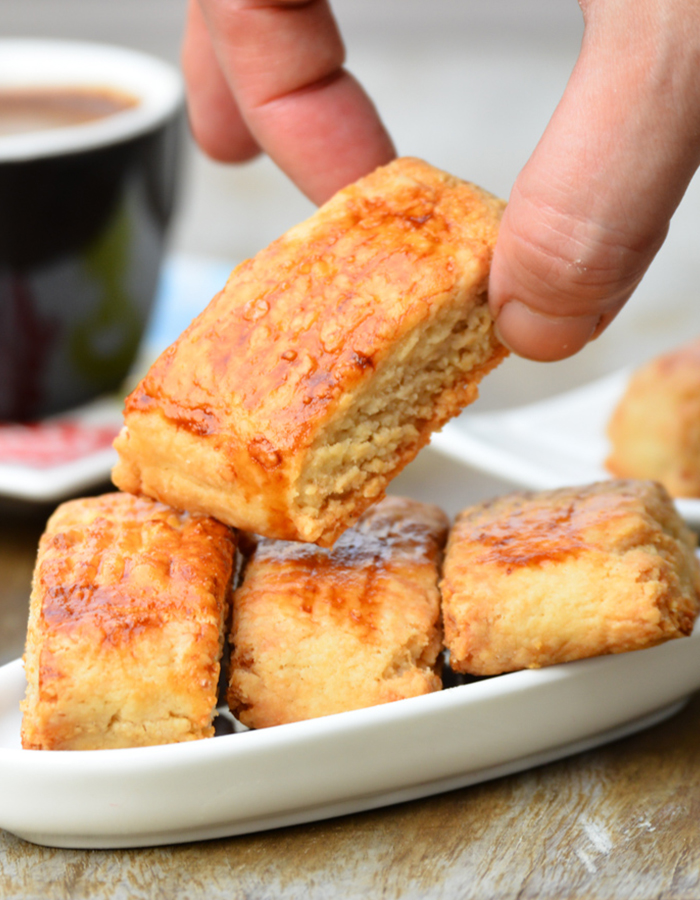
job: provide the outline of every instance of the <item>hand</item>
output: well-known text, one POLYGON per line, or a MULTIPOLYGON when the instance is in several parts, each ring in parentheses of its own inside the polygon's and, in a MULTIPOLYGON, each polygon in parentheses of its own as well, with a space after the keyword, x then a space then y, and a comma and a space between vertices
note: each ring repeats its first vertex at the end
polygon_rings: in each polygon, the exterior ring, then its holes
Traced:
POLYGON ((219 161, 242 162, 264 150, 313 202, 322 203, 342 187, 394 158, 395 150, 371 102, 358 83, 343 68, 345 50, 327 0, 190 0, 183 50, 183 65, 187 86, 190 121, 194 136, 204 151, 219 161))
POLYGON ((516 180, 501 228, 492 264, 489 298, 501 339, 519 355, 538 360, 558 360, 573 355, 612 321, 636 287, 665 238, 670 219, 700 161, 700 1, 691 0, 581 0, 586 27, 581 52, 564 95, 536 150, 516 180))
MULTIPOLYGON (((700 0, 580 0, 586 25, 581 52, 564 95, 532 157, 518 176, 505 214, 492 265, 489 300, 502 340, 520 355, 537 360, 558 360, 572 355, 604 330, 634 290, 666 237, 669 221, 700 161, 700 0)), ((193 131, 202 148, 217 160, 244 161, 264 149, 313 201, 321 203, 339 188, 393 158, 394 148, 366 94, 342 67, 345 51, 327 2, 319 0, 191 0, 183 57, 193 131)))

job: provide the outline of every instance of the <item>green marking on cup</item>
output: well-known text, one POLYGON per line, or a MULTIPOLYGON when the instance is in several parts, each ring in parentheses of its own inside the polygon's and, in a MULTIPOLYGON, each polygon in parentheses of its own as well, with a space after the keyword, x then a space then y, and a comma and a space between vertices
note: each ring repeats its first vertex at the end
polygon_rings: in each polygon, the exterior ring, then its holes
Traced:
POLYGON ((102 299, 98 306, 75 329, 70 338, 70 357, 81 374, 97 385, 112 386, 118 382, 136 354, 142 330, 142 322, 126 287, 131 229, 126 209, 121 207, 109 228, 88 248, 83 257, 86 273, 98 283, 102 299))

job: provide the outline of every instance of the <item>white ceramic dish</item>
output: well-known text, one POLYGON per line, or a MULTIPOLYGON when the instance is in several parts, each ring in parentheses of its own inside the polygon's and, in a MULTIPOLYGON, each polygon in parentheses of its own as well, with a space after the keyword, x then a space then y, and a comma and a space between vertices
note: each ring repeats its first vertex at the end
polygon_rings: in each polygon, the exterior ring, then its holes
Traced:
POLYGON ((82 848, 134 847, 216 838, 311 821, 418 798, 508 774, 590 748, 655 724, 679 709, 686 697, 700 686, 700 628, 692 636, 651 649, 498 676, 392 704, 264 730, 229 734, 199 742, 138 749, 74 752, 25 751, 20 748, 18 704, 26 687, 20 660, 0 668, 0 827, 30 841, 51 846, 82 848))
MULTIPOLYGON (((588 483, 610 478, 603 463, 610 450, 606 436, 607 423, 627 384, 630 370, 623 370, 575 390, 535 403, 508 410, 481 414, 467 411, 431 439, 431 447, 438 452, 517 486, 538 490, 588 483)), ((681 499, 675 501, 680 513, 688 523, 695 527, 700 526, 700 500, 681 499)))
MULTIPOLYGON (((80 493, 108 480, 117 456, 110 443, 122 424, 122 396, 106 397, 28 427, 14 424, 0 424, 0 496, 28 502, 54 502, 80 493)), ((139 372, 174 340, 223 286, 232 267, 229 263, 205 259, 178 256, 165 261, 153 316, 145 336, 137 367, 139 372)))

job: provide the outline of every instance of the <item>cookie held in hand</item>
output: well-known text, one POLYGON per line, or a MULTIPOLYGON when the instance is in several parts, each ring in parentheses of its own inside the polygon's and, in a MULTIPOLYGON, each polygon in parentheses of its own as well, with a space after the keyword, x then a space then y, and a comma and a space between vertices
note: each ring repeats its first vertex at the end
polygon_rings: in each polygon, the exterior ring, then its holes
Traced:
POLYGON ((312 216, 233 271, 223 291, 160 358, 126 401, 124 429, 114 444, 120 456, 112 478, 120 489, 153 497, 176 508, 206 513, 228 524, 272 538, 330 545, 383 495, 388 482, 429 442, 430 435, 477 397, 479 380, 508 353, 497 341, 487 303, 487 286, 492 254, 504 203, 486 192, 413 158, 394 161, 339 192, 312 216))

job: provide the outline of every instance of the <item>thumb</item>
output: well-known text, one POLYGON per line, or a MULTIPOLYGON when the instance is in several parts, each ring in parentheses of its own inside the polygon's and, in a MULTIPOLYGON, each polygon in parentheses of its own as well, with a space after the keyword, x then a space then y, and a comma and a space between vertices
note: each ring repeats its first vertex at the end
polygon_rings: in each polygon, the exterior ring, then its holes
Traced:
POLYGON ((489 300, 501 340, 515 352, 532 360, 553 361, 573 355, 607 326, 633 292, 666 236, 670 219, 700 161, 700 97, 695 60, 700 49, 700 30, 674 0, 600 0, 588 3, 586 30, 580 55, 562 99, 537 148, 516 180, 502 224, 491 268, 489 300))

